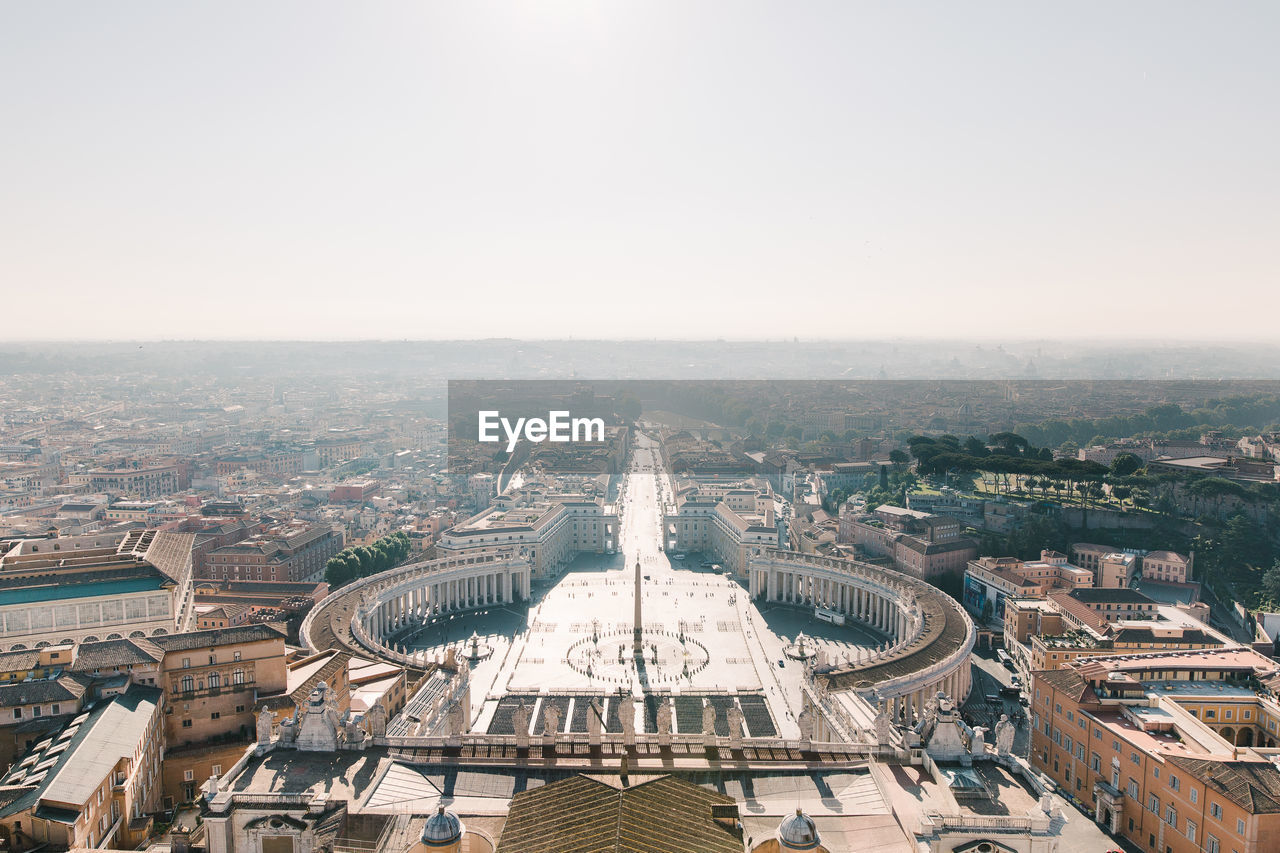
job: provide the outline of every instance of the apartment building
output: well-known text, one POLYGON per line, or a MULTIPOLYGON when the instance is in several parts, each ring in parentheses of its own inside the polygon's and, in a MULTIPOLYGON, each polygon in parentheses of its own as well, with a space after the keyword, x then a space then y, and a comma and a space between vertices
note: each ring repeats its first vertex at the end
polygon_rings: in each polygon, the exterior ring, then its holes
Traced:
POLYGON ((8 767, 16 757, 28 751, 52 732, 61 728, 69 717, 79 713, 86 702, 92 698, 90 691, 91 679, 65 669, 74 648, 68 645, 21 651, 0 653, 0 768, 8 767))
POLYGON ((298 475, 303 471, 305 454, 301 449, 250 449, 221 456, 214 461, 214 470, 217 476, 224 477, 245 470, 277 478, 284 478, 298 475))
POLYGON ((184 490, 190 487, 190 463, 174 459, 165 461, 155 460, 136 461, 131 463, 96 469, 89 471, 87 481, 91 491, 144 499, 152 499, 184 490))
POLYGON ((1129 587, 1138 568, 1137 555, 1131 552, 1120 552, 1115 547, 1090 543, 1073 543, 1071 547, 1071 563, 1094 573, 1095 586, 1108 588, 1129 587))
POLYGON ((135 684, 68 720, 56 735, 44 739, 6 774, 3 783, 9 793, 0 804, 0 839, 8 849, 27 849, 43 845, 55 848, 96 848, 133 849, 149 836, 152 826, 151 814, 160 808, 161 766, 164 745, 160 689, 135 684))
POLYGON ((602 553, 617 548, 617 516, 600 499, 584 495, 550 493, 537 490, 520 490, 495 497, 493 505, 441 534, 437 549, 442 557, 456 556, 468 552, 519 554, 529 561, 534 579, 554 577, 578 552, 602 553))
POLYGON ((1062 614, 1066 626, 1081 629, 1103 630, 1109 623, 1130 620, 1156 619, 1159 615, 1157 602, 1139 592, 1126 588, 1077 588, 1068 591, 1052 592, 1047 596, 1057 607, 1062 614))
POLYGON ((1275 744, 1280 707, 1257 683, 1276 674, 1276 663, 1250 650, 1236 648, 1091 658, 1060 669, 1032 673, 1032 764, 1092 810, 1096 821, 1145 850, 1167 853, 1262 853, 1280 848, 1280 768, 1250 746, 1275 744))
POLYGON ((1092 585, 1092 572, 1067 563, 1065 556, 1054 551, 1044 550, 1039 561, 1024 561, 1011 557, 985 557, 968 562, 964 581, 963 604, 974 614, 1004 620, 1004 601, 1009 597, 1039 598, 1051 591, 1075 589, 1092 585))
POLYGON ((664 547, 672 551, 700 552, 708 559, 719 563, 736 576, 746 577, 746 560, 752 548, 778 548, 779 538, 771 490, 699 486, 678 498, 676 512, 664 517, 664 547))
POLYGON ((1077 659, 1136 652, 1210 649, 1234 645, 1229 639, 1204 626, 1196 627, 1184 624, 1163 620, 1139 625, 1116 623, 1107 633, 1100 635, 1092 631, 1074 630, 1059 634, 1034 635, 1030 637, 1030 669, 1037 670, 1060 668, 1077 659))
POLYGON ((266 529, 240 541, 214 549, 205 558, 204 576, 212 579, 256 581, 318 581, 322 579, 326 562, 344 548, 344 534, 327 526, 292 523, 266 529))
POLYGON ((891 558, 895 569, 926 580, 951 572, 963 573, 969 561, 977 558, 978 546, 976 540, 964 535, 961 523, 955 518, 882 504, 870 513, 857 513, 847 510, 841 518, 837 541, 841 544, 853 544, 869 556, 891 558))
POLYGON ((1154 551, 1143 555, 1141 559, 1141 567, 1142 575, 1145 580, 1173 583, 1187 583, 1192 577, 1192 557, 1183 555, 1170 551, 1154 551))

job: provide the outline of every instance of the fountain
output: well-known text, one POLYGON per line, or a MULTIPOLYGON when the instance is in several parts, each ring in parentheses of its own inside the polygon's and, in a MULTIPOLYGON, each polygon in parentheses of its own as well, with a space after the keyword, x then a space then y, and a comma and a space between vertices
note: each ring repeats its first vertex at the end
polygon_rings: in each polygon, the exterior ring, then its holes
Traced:
POLYGON ((466 645, 463 657, 474 666, 478 662, 486 659, 493 654, 493 648, 487 644, 482 643, 477 633, 474 630, 466 645))

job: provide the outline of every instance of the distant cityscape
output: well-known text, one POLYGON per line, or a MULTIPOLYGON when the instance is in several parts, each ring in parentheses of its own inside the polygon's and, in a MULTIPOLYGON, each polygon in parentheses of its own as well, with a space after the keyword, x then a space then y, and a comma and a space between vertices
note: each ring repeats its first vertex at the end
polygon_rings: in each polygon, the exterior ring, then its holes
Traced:
POLYGON ((1280 364, 1267 347, 1139 349, 1065 344, 526 342, 166 343, 0 345, 0 843, 5 850, 144 849, 160 853, 339 853, 599 851, 1146 851, 1260 853, 1280 846, 1280 364), (548 399, 601 422, 603 433, 573 444, 476 442, 474 413, 496 394, 546 413, 548 399))

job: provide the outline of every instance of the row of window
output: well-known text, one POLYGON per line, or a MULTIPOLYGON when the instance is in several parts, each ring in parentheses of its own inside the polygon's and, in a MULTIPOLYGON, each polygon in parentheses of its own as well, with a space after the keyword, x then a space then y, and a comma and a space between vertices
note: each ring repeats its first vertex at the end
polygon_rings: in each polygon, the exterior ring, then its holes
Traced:
MULTIPOLYGON (((199 689, 217 689, 223 686, 223 682, 221 674, 217 672, 210 672, 205 679, 199 682, 199 689)), ((232 672, 229 684, 234 685, 241 685, 252 681, 252 674, 247 675, 243 669, 237 669, 232 672)), ((180 684, 180 691, 186 693, 193 692, 197 687, 197 681, 189 675, 182 678, 180 684)))

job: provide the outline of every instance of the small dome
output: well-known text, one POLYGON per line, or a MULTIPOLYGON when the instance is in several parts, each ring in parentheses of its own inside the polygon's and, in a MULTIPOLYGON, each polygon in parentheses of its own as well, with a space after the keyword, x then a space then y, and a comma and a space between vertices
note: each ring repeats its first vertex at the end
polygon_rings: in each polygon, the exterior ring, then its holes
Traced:
POLYGON ((424 827, 421 837, 422 842, 427 848, 448 846, 458 841, 463 835, 464 827, 461 821, 453 812, 446 810, 444 806, 439 806, 437 813, 429 818, 424 827))
POLYGON ((821 843, 815 822, 798 807, 796 813, 783 821, 779 826, 777 834, 784 850, 802 851, 807 850, 816 850, 821 843))

